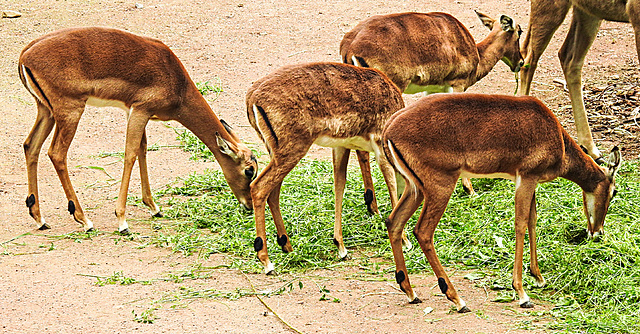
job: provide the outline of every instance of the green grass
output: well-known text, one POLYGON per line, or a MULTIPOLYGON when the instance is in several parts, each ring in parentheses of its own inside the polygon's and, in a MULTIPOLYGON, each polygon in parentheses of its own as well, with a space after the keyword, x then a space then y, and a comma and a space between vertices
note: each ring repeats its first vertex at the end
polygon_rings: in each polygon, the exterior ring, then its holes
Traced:
MULTIPOLYGON (((586 219, 583 213, 581 191, 577 185, 562 179, 538 186, 537 196, 538 210, 538 258, 548 285, 543 289, 534 288, 532 278, 525 274, 526 291, 534 298, 554 304, 553 310, 539 314, 552 320, 547 325, 550 329, 574 332, 636 333, 640 331, 640 217, 640 175, 637 162, 626 161, 617 175, 618 194, 611 205, 605 226, 605 235, 599 243, 585 238, 586 219)), ((394 268, 392 256, 383 220, 390 212, 390 206, 383 180, 378 170, 374 168, 378 200, 383 216, 369 216, 363 203, 362 186, 359 170, 354 166, 350 167, 344 203, 343 228, 346 246, 354 258, 346 263, 338 260, 336 247, 332 243, 334 213, 333 180, 331 163, 327 161, 303 160, 284 181, 281 194, 282 214, 295 251, 285 255, 276 243, 276 233, 270 214, 266 214, 269 255, 278 272, 298 272, 321 268, 334 268, 346 265, 359 265, 369 273, 392 280, 394 268)), ((511 286, 514 246, 514 185, 509 180, 473 180, 478 196, 470 198, 458 186, 435 234, 437 253, 445 266, 476 271, 470 277, 480 287, 501 290, 498 300, 509 301, 514 295, 511 286)), ((261 272, 262 268, 252 247, 255 234, 253 215, 242 211, 219 171, 207 171, 203 174, 193 174, 182 181, 180 186, 169 187, 160 193, 166 216, 178 222, 173 228, 162 228, 154 242, 187 255, 221 253, 229 254, 234 260, 233 266, 246 271, 261 272)), ((408 233, 415 247, 405 255, 409 271, 431 273, 431 269, 412 235, 408 233)), ((408 232, 416 222, 419 209, 406 226, 408 232)), ((528 247, 525 247, 525 272, 528 272, 528 247)))

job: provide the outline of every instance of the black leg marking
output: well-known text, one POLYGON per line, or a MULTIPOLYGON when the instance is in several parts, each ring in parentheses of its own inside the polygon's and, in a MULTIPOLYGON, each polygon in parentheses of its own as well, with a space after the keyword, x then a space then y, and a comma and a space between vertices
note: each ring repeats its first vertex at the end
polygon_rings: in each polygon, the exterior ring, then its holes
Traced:
POLYGON ((365 203, 369 212, 369 213, 373 214, 374 213, 371 207, 371 205, 374 199, 374 194, 372 190, 370 189, 366 189, 364 195, 364 197, 365 203))
POLYGON ((258 237, 256 237, 256 239, 254 241, 254 249, 257 253, 258 252, 263 249, 263 242, 262 238, 258 237))
POLYGON ((396 272, 395 277, 396 277, 396 281, 400 286, 400 288, 403 292, 407 293, 406 292, 401 283, 405 281, 406 277, 406 276, 403 270, 396 272))
POLYGON ((448 289, 448 286, 444 278, 438 278, 438 284, 443 294, 447 294, 446 293, 448 289))
POLYGON ((333 242, 335 246, 339 246, 339 243, 336 238, 333 238, 333 242))
POLYGON ((278 236, 277 239, 277 243, 282 247, 284 247, 286 244, 288 240, 288 238, 286 234, 281 235, 283 236, 278 236))
POLYGON ((36 203, 35 196, 36 195, 32 194, 28 196, 26 200, 26 205, 29 209, 30 208, 36 203))
POLYGON ((71 199, 68 203, 68 210, 71 215, 74 215, 76 209, 75 206, 74 202, 71 199))

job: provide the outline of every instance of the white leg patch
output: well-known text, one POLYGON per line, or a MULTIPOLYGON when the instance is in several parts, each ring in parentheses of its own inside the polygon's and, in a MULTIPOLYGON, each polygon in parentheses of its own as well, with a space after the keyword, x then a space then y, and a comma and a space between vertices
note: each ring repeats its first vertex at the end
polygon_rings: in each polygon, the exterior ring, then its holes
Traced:
POLYGON ((265 267, 265 274, 269 274, 271 272, 275 270, 274 265, 269 261, 271 260, 267 260, 267 261, 264 267, 265 267))

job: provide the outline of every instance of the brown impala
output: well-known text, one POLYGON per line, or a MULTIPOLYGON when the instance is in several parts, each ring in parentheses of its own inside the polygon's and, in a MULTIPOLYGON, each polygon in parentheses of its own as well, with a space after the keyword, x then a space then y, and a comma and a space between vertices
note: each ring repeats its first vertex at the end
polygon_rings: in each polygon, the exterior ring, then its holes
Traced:
POLYGON ((387 226, 396 265, 396 279, 412 304, 420 301, 414 293, 410 284, 401 247, 400 236, 407 221, 424 200, 423 209, 413 231, 437 278, 440 289, 456 306, 459 312, 470 311, 451 283, 435 252, 433 241, 434 231, 445 209, 459 177, 499 177, 515 181, 515 218, 516 246, 513 273, 513 287, 518 293, 520 307, 534 307, 523 288, 522 282, 524 237, 528 229, 531 255, 530 271, 541 287, 545 282, 537 263, 535 226, 537 221, 535 194, 536 184, 562 177, 579 184, 583 191, 584 211, 587 217, 589 236, 602 234, 606 211, 615 192, 614 176, 620 164, 621 158, 617 147, 613 148, 607 168, 598 166, 563 129, 554 114, 537 99, 530 97, 452 93, 431 95, 396 113, 386 125, 383 136, 385 153, 389 161, 404 178, 407 185, 403 194, 387 221, 387 226))
POLYGON ((143 202, 150 208, 152 215, 161 215, 160 210, 152 198, 147 171, 146 153, 147 147, 145 128, 150 119, 178 121, 200 138, 214 154, 234 194, 245 207, 252 208, 249 186, 257 173, 257 164, 253 155, 225 123, 218 119, 198 90, 179 60, 167 46, 158 40, 135 35, 121 30, 90 27, 60 30, 34 40, 22 52, 19 59, 19 73, 23 84, 35 98, 38 110, 35 123, 24 144, 27 165, 29 192, 26 202, 30 213, 41 229, 50 228, 40 213, 37 179, 38 158, 43 143, 55 125, 55 131, 48 154, 56 170, 68 201, 68 209, 76 221, 82 224, 87 231, 93 229, 93 224, 84 214, 70 180, 67 168, 67 153, 86 105, 121 107, 127 112, 127 122, 125 154, 123 174, 115 211, 120 232, 128 233, 125 211, 129 182, 135 160, 139 160, 143 202))
MULTIPOLYGON (((363 21, 344 36, 340 46, 340 52, 343 62, 359 66, 375 68, 386 74, 404 93, 411 94, 424 91, 428 93, 443 92, 462 92, 487 75, 501 59, 515 72, 519 71, 522 64, 519 41, 521 29, 510 17, 503 15, 497 21, 482 13, 476 12, 483 24, 491 31, 487 37, 477 44, 465 26, 450 14, 435 12, 433 13, 402 13, 374 16, 363 21)), ((368 152, 357 151, 366 189, 365 198, 370 212, 378 212, 373 191, 373 183, 371 179, 368 152)), ((468 179, 462 178, 466 192, 473 193, 473 189, 468 179)))
MULTIPOLYGON (((257 236, 254 243, 254 248, 267 273, 273 272, 275 266, 269 261, 266 244, 265 219, 265 204, 269 205, 278 234, 277 240, 283 251, 288 252, 293 250, 285 229, 279 206, 280 187, 285 177, 305 155, 313 143, 333 149, 335 204, 334 242, 338 248, 340 258, 344 258, 348 254, 343 242, 341 225, 342 201, 346 179, 347 164, 350 150, 354 149, 374 152, 388 187, 392 205, 397 203, 397 195, 395 174, 382 152, 382 131, 385 123, 391 115, 404 106, 401 92, 385 75, 374 69, 367 69, 339 63, 310 63, 283 67, 255 82, 248 91, 246 99, 247 114, 251 124, 265 143, 272 159, 251 185, 251 194, 254 207, 257 236)), ((403 235, 406 245, 411 246, 403 235)))

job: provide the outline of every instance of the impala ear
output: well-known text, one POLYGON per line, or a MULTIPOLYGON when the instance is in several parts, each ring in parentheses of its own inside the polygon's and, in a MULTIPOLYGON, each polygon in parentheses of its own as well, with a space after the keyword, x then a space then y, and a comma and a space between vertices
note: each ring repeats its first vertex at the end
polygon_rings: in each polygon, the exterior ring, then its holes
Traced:
POLYGON ((221 124, 222 124, 225 129, 231 136, 234 140, 239 141, 241 140, 237 137, 237 136, 233 130, 233 129, 227 122, 222 119, 220 119, 221 124))
POLYGON ((476 14, 484 25, 491 30, 492 30, 495 22, 496 21, 485 14, 484 14, 475 10, 474 10, 476 14))
POLYGON ((613 179, 621 164, 621 154, 619 149, 618 146, 615 146, 610 153, 607 164, 607 175, 611 181, 613 179))
POLYGON ((235 152, 232 148, 232 145, 226 140, 217 132, 215 133, 216 137, 216 140, 220 150, 220 152, 230 157, 235 160, 239 157, 237 155, 235 152))
POLYGON ((501 15, 500 20, 501 26, 503 31, 507 32, 511 32, 515 31, 513 19, 510 17, 505 15, 501 15))

